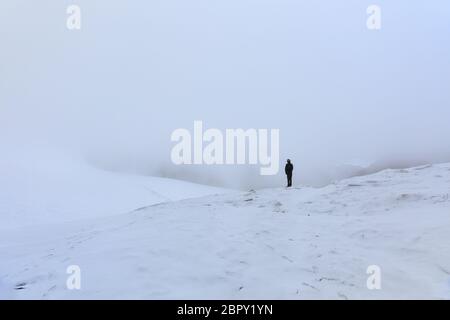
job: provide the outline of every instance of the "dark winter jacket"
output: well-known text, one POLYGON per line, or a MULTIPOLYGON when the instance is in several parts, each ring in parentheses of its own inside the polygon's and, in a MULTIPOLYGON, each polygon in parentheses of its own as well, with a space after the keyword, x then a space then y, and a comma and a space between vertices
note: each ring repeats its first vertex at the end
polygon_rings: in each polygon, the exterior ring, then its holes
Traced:
POLYGON ((285 173, 288 175, 292 175, 293 167, 292 163, 287 163, 285 167, 285 173))

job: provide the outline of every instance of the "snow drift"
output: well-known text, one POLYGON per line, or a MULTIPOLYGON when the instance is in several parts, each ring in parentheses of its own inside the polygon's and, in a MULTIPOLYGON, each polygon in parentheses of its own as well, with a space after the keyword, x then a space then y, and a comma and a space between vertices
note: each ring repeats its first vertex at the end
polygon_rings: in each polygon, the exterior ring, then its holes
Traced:
POLYGON ((27 227, 5 230, 0 233, 1 254, 0 279, 4 294, 19 299, 93 299, 105 298, 170 299, 212 299, 282 299, 450 298, 450 200, 449 195, 450 163, 404 169, 386 170, 376 174, 352 178, 321 188, 297 187, 289 190, 279 189, 229 193, 150 205, 123 214, 49 226, 27 227), (67 290, 66 285, 66 268, 75 264, 81 268, 81 290, 67 290), (380 266, 382 290, 368 290, 366 269, 372 265, 380 266))

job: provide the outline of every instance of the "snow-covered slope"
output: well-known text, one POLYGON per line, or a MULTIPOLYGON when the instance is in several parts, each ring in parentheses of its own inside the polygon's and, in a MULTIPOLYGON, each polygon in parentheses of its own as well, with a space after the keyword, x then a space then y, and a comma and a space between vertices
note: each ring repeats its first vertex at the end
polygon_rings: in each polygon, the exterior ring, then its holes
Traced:
POLYGON ((125 213, 142 206, 152 204, 226 192, 226 190, 177 180, 112 172, 99 169, 94 167, 80 158, 52 150, 38 150, 34 152, 28 148, 21 150, 11 150, 0 159, 0 228, 57 223, 96 217, 125 213))
POLYGON ((4 231, 0 235, 0 288, 11 298, 53 299, 136 298, 156 299, 167 298, 222 298, 226 299, 269 298, 305 299, 314 298, 341 299, 376 298, 450 298, 450 163, 402 170, 387 170, 373 175, 351 178, 320 189, 299 187, 287 190, 283 188, 215 195, 148 206, 125 214, 39 228, 30 227, 4 231), (381 268, 381 290, 370 290, 366 287, 367 267, 375 264, 381 268), (68 265, 78 265, 81 269, 81 290, 67 290, 66 285, 68 265))

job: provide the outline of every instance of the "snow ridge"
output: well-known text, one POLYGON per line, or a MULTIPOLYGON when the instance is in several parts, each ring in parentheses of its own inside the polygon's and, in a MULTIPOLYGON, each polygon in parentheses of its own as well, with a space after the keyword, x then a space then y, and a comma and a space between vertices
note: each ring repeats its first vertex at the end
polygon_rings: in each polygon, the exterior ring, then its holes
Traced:
POLYGON ((226 193, 151 205, 125 214, 37 228, 29 227, 0 233, 1 252, 0 289, 5 295, 20 299, 97 299, 102 298, 161 299, 313 299, 450 298, 450 163, 399 170, 386 170, 376 174, 343 180, 322 188, 297 187, 226 193), (80 265, 82 290, 67 290, 66 285, 68 265, 80 265), (381 290, 369 290, 365 284, 369 275, 365 272, 371 264, 381 268, 381 290))

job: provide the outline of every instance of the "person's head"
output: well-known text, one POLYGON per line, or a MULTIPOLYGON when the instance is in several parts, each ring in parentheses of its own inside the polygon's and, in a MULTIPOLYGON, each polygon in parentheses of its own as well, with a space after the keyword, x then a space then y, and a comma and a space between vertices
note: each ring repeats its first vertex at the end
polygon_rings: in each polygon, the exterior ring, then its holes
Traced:
POLYGON ((291 160, 289 159, 287 159, 287 163, 291 163, 291 160))

